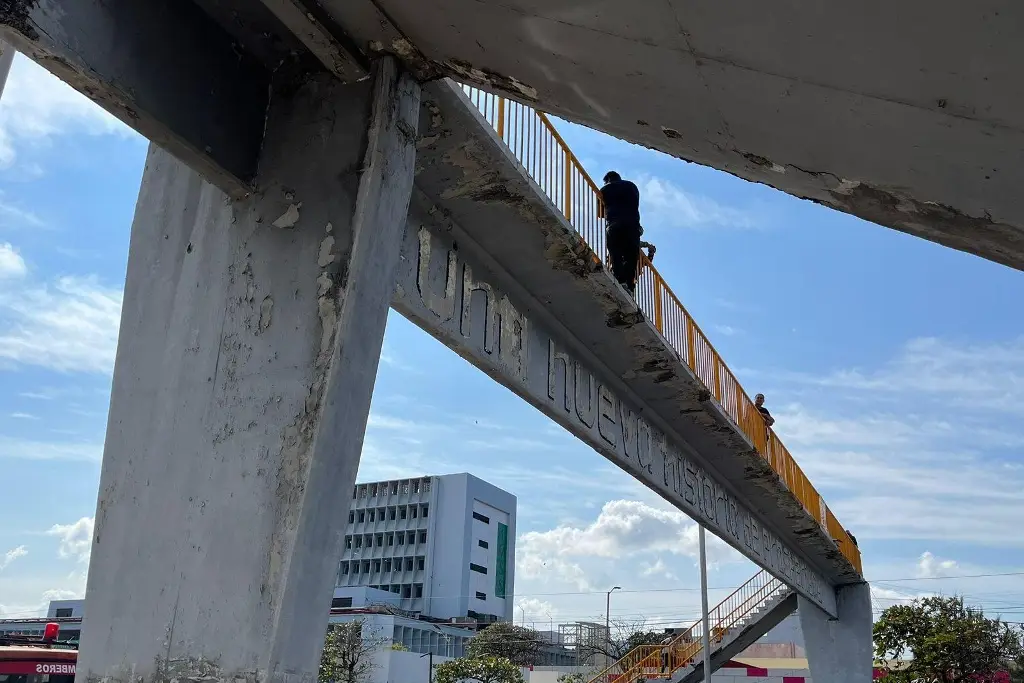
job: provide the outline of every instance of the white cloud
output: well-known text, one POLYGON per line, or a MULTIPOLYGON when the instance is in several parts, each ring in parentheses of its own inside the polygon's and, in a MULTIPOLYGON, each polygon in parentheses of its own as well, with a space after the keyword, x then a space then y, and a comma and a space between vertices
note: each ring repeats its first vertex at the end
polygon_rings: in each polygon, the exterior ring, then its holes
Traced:
POLYGON ((717 324, 712 327, 715 331, 724 336, 732 336, 736 335, 739 331, 738 329, 728 325, 719 325, 717 324))
POLYGON ((951 576, 961 569, 956 561, 950 560, 943 560, 936 557, 929 551, 925 551, 921 556, 918 563, 918 576, 921 578, 934 578, 947 576, 951 576))
POLYGON ((93 278, 62 277, 53 285, 45 285, 0 292, 0 352, 0 357, 18 364, 41 366, 60 371, 107 373, 112 371, 115 356, 122 298, 122 292, 101 285, 93 278))
POLYGON ((17 148, 26 144, 45 144, 53 136, 70 132, 89 135, 115 134, 130 135, 130 129, 101 108, 25 57, 17 55, 0 104, 0 167, 10 167, 17 155, 17 148))
POLYGON ((646 564, 642 565, 641 575, 650 577, 657 576, 661 576, 668 579, 672 579, 677 578, 669 569, 662 558, 659 557, 654 563, 646 564))
MULTIPOLYGON (((646 554, 656 566, 659 552, 697 559, 698 555, 698 526, 683 513, 667 507, 658 508, 636 500, 614 500, 605 504, 595 520, 585 526, 561 525, 548 531, 523 533, 518 540, 517 555, 517 569, 523 578, 552 578, 575 584, 582 590, 595 589, 580 561, 585 558, 619 559, 628 557, 634 560, 646 554)), ((708 562, 714 564, 738 558, 738 554, 710 533, 707 538, 708 562)))
POLYGON ((712 198, 693 194, 664 179, 647 175, 640 175, 637 182, 641 192, 641 212, 643 224, 650 227, 693 229, 706 228, 751 229, 757 226, 753 213, 721 204, 712 198))
POLYGON ((878 370, 845 369, 820 378, 792 377, 834 389, 867 392, 882 399, 893 395, 920 394, 925 406, 945 401, 974 412, 989 410, 1024 415, 1024 336, 1010 341, 958 344, 935 338, 918 338, 908 341, 894 360, 878 370))
POLYGON ((56 441, 50 442, 31 439, 21 439, 0 434, 0 459, 49 460, 98 462, 102 459, 103 444, 90 442, 72 442, 56 441))
POLYGON ((14 412, 10 413, 9 417, 14 419, 37 420, 40 418, 35 415, 27 413, 21 412, 14 412))
POLYGON ((14 247, 9 243, 0 243, 0 279, 9 278, 16 278, 23 277, 27 272, 27 267, 25 261, 14 247))
POLYGON ((535 598, 523 598, 515 600, 515 618, 522 619, 524 614, 526 622, 542 622, 558 618, 559 612, 557 608, 549 602, 535 598))
MULTIPOLYGON (((777 432, 845 527, 852 530, 861 542, 888 539, 920 542, 937 541, 998 547, 1024 547, 1024 540, 1019 533, 1019 520, 1024 513, 1024 464, 1018 455, 1024 447, 1024 430, 1019 416, 1024 415, 1024 339, 998 343, 958 344, 936 339, 916 339, 905 344, 893 360, 870 370, 842 370, 815 377, 793 372, 766 376, 787 386, 782 389, 769 387, 771 396, 799 395, 802 401, 773 409, 777 432)), ((931 564, 924 570, 941 572, 941 564, 931 564)))
POLYGON ((75 558, 82 562, 88 561, 91 550, 94 522, 93 518, 83 517, 77 521, 67 525, 57 524, 53 525, 46 533, 59 539, 58 554, 61 558, 75 558))
POLYGON ((28 551, 26 545, 20 545, 6 552, 0 560, 0 570, 4 570, 16 560, 27 555, 28 551))

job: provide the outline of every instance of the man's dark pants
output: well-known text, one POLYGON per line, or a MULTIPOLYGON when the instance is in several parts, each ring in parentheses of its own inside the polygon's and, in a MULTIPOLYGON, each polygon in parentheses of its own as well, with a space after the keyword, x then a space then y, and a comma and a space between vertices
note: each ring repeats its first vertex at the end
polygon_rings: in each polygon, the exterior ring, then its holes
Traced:
POLYGON ((641 231, 639 224, 623 223, 612 223, 607 226, 606 237, 606 246, 610 257, 614 278, 631 292, 634 290, 639 256, 641 231))

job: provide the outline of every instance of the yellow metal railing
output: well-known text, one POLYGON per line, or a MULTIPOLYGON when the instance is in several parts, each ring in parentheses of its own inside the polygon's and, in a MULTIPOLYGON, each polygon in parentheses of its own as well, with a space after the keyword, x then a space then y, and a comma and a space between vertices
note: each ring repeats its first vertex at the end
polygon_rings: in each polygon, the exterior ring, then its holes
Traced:
MULTIPOLYGON (((859 550, 786 448, 771 429, 767 428, 758 410, 702 331, 647 257, 641 252, 635 296, 639 306, 670 345, 701 380, 725 411, 750 440, 811 517, 830 535, 842 553, 861 574, 862 570, 859 550)), ((527 172, 590 247, 597 262, 604 261, 605 246, 600 189, 558 133, 546 115, 527 106, 463 84, 463 90, 514 154, 527 172)))
MULTIPOLYGON (((702 656, 703 644, 703 621, 700 620, 668 642, 660 645, 645 645, 636 647, 619 660, 590 679, 589 683, 633 683, 639 679, 663 678, 669 679, 676 670, 688 666, 702 656)), ((721 642, 730 631, 743 625, 745 619, 772 598, 787 589, 784 583, 762 570, 709 612, 710 644, 714 645, 721 642)))

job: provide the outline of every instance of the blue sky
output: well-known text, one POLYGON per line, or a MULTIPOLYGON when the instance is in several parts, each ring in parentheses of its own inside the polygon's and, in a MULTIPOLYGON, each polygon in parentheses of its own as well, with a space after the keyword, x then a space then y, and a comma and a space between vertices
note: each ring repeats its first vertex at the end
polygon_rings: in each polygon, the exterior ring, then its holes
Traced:
MULTIPOLYGON (((1024 275, 716 172, 563 123, 559 128, 594 177, 613 167, 640 184, 646 237, 658 245, 656 264, 750 392, 766 392, 779 433, 845 525, 857 534, 879 607, 930 591, 958 592, 1013 621, 1024 620, 1024 577, 956 578, 1024 570, 1024 495, 1024 321, 1013 312, 1024 298, 1024 275)), ((4 522, 0 527, 0 617, 35 614, 48 598, 80 595, 84 585, 132 213, 146 150, 143 140, 20 56, 0 106, 0 460, 4 522)), ((551 621, 602 618, 607 587, 624 586, 613 602, 613 618, 647 618, 652 627, 688 621, 699 611, 693 523, 401 317, 391 314, 359 476, 367 479, 469 470, 519 496, 517 615, 542 627, 551 621)), ((712 543, 714 594, 743 583, 755 570, 730 549, 712 543)))

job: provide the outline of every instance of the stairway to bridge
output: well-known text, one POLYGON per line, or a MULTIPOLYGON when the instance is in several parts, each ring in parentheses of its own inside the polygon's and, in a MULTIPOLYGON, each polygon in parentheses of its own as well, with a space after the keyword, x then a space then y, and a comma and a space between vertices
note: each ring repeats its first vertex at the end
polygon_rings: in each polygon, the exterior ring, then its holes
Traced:
MULTIPOLYGON (((796 608, 796 594, 783 583, 762 570, 709 611, 709 640, 712 672, 777 625, 796 608)), ((699 620, 664 644, 637 646, 613 664, 592 677, 588 683, 634 683, 654 679, 660 679, 676 683, 689 683, 703 678, 703 620, 699 620)))

